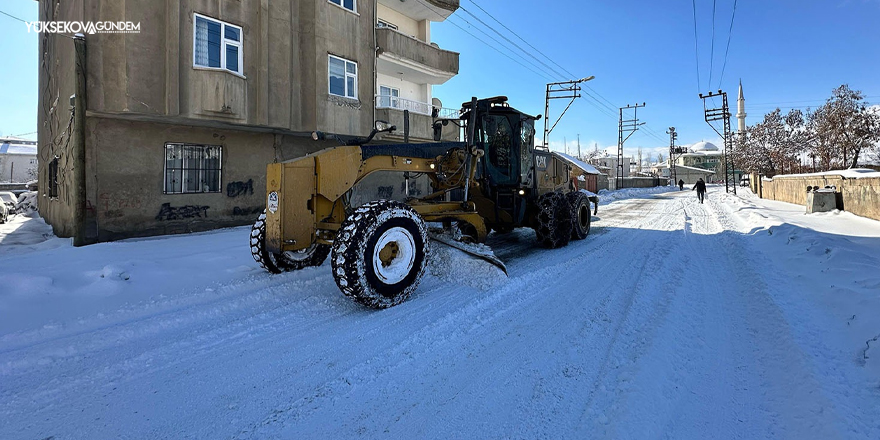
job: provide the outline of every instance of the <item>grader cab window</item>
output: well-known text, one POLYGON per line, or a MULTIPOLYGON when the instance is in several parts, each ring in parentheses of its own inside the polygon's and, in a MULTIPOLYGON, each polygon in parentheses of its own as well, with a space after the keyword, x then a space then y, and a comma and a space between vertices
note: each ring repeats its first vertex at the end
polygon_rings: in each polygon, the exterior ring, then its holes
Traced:
POLYGON ((530 119, 523 119, 521 123, 521 142, 520 146, 521 152, 520 156, 521 160, 520 167, 520 172, 522 181, 527 181, 529 177, 530 171, 532 164, 532 150, 534 146, 534 136, 535 132, 534 125, 534 121, 530 119))
POLYGON ((492 169, 491 173, 496 182, 503 184, 512 183, 511 179, 516 179, 515 158, 510 155, 514 146, 514 132, 506 115, 488 115, 483 118, 480 136, 489 163, 492 169))

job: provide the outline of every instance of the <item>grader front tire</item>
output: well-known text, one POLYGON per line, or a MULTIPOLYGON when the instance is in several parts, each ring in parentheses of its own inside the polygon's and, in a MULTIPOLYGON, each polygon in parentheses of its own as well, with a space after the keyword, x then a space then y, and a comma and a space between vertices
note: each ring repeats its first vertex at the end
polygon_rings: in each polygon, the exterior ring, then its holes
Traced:
POLYGON ((374 308, 387 308, 401 303, 410 297, 417 287, 425 270, 429 251, 427 227, 421 217, 408 205, 394 201, 374 201, 366 204, 355 210, 342 224, 333 243, 331 254, 331 263, 335 281, 345 295, 366 306, 374 308))
POLYGON ((302 269, 306 267, 321 265, 330 252, 330 246, 314 243, 310 247, 300 251, 289 251, 281 253, 274 253, 267 250, 265 244, 266 227, 265 223, 266 215, 265 210, 252 227, 250 237, 250 247, 253 258, 260 266, 271 273, 278 274, 288 271, 302 269))

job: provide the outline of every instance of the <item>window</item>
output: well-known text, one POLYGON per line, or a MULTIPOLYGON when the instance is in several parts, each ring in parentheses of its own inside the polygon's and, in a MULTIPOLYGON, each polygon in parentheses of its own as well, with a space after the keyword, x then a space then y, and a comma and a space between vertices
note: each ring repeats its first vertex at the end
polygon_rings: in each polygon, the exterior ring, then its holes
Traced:
POLYGON ((329 94, 357 99, 357 63, 330 55, 329 58, 329 94))
POLYGON ((356 7, 356 0, 329 0, 330 2, 339 6, 345 9, 349 10, 353 12, 357 12, 356 7))
POLYGON ((48 196, 51 198, 58 198, 58 157, 56 157, 48 164, 48 196))
POLYGON ((395 30, 398 30, 398 26, 396 25, 381 19, 377 19, 377 28, 387 28, 395 30))
POLYGON ((242 43, 242 28, 194 13, 194 66, 227 70, 242 75, 243 60, 242 43))
POLYGON ((379 101, 377 107, 383 108, 386 107, 395 108, 399 108, 399 89, 386 86, 380 86, 379 101))
POLYGON ((222 151, 221 146, 209 145, 199 145, 176 143, 167 143, 165 147, 165 161, 164 194, 221 192, 221 167, 222 151))

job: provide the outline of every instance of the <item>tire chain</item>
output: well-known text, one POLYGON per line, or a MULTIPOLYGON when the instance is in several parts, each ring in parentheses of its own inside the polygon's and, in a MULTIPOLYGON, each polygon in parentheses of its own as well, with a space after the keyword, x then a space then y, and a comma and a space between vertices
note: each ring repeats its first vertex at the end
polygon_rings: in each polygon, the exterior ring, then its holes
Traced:
POLYGON ((331 264, 334 277, 339 288, 347 296, 359 303, 372 308, 388 308, 405 301, 417 287, 424 272, 429 255, 430 247, 427 240, 427 228, 424 222, 408 205, 393 201, 380 200, 367 203, 356 209, 342 224, 333 243, 331 254, 331 264), (365 268, 366 262, 361 252, 365 252, 366 244, 370 233, 380 226, 381 215, 395 209, 403 210, 406 217, 412 218, 419 226, 419 232, 425 244, 423 261, 420 273, 404 293, 391 298, 366 290, 365 268))
POLYGON ((272 255, 265 247, 266 226, 265 225, 266 214, 264 210, 252 227, 250 235, 250 247, 251 253, 255 261, 264 269, 273 274, 279 274, 288 271, 301 269, 311 266, 319 266, 326 258, 330 251, 330 246, 326 245, 317 245, 314 249, 312 254, 308 258, 301 260, 290 260, 286 258, 281 254, 272 255))
POLYGON ((539 226, 535 229, 538 242, 545 248, 556 248, 565 246, 569 243, 571 236, 571 230, 565 231, 559 230, 560 223, 565 221, 566 216, 571 223, 571 209, 566 205, 569 205, 568 201, 563 194, 555 192, 543 194, 537 202, 541 212, 537 215, 539 226), (564 215, 562 219, 559 218, 560 214, 564 215))

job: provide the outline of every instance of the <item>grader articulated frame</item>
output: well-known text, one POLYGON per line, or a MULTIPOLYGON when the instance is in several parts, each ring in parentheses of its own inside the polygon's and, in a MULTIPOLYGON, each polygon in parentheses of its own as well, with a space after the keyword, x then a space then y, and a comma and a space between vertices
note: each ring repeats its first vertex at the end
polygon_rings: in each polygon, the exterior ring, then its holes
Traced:
MULTIPOLYGON (((533 227, 540 245, 551 248, 567 245, 570 239, 585 239, 590 227, 590 209, 588 195, 575 189, 571 181, 572 166, 557 154, 534 147, 534 121, 539 118, 522 113, 508 106, 505 96, 463 103, 462 118, 466 131, 466 142, 374 145, 348 145, 327 149, 286 162, 269 164, 267 170, 267 209, 251 230, 251 248, 254 258, 267 270, 274 273, 320 265, 330 253, 334 279, 344 294, 369 307, 386 308, 406 300, 418 286, 430 254, 428 223, 455 229, 454 238, 483 244, 491 229, 501 234, 518 227, 533 227), (355 208, 350 202, 352 189, 367 176, 378 171, 428 175, 433 192, 429 195, 404 201, 376 200, 355 208)), ((368 139, 382 131, 377 127, 368 139)))

